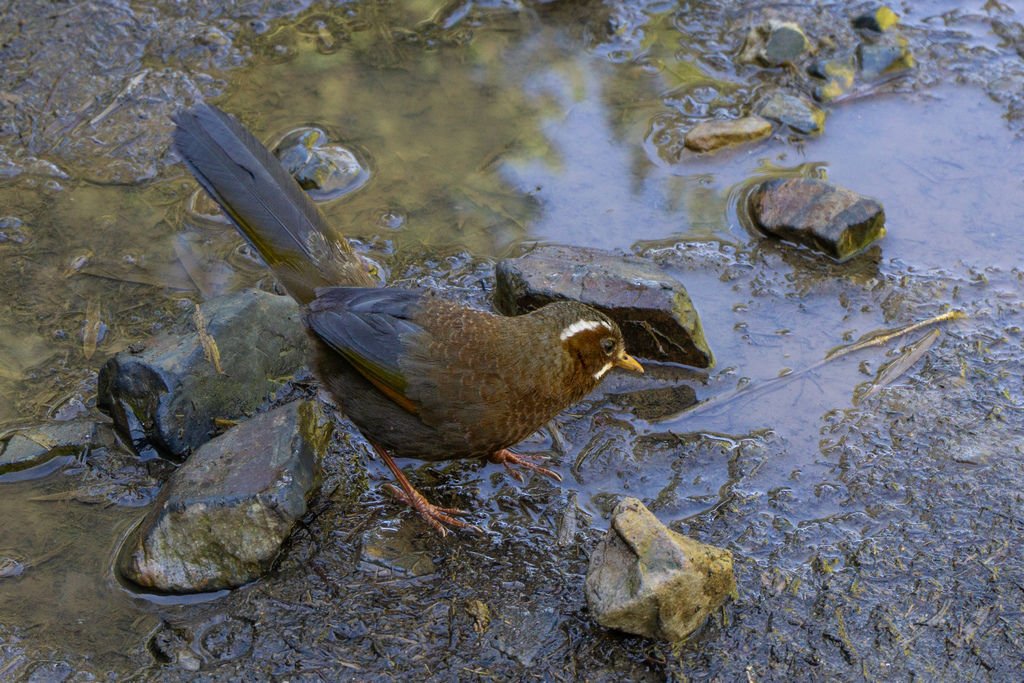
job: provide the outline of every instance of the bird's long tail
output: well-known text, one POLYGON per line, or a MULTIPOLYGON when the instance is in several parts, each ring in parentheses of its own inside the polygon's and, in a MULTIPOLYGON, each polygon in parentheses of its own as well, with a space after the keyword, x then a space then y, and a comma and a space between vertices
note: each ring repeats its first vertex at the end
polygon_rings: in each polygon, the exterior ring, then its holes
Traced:
POLYGON ((236 120, 214 106, 201 104, 175 115, 174 146, 200 184, 223 210, 250 244, 257 250, 285 288, 300 304, 313 300, 315 288, 334 285, 373 286, 375 282, 345 239, 334 235, 313 202, 269 150, 236 120))

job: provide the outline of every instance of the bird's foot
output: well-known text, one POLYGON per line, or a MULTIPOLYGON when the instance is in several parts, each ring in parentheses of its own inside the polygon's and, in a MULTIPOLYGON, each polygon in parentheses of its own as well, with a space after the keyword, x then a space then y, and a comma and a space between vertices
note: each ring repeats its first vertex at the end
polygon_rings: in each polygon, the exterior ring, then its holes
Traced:
POLYGON ((394 496, 417 512, 424 521, 443 536, 446 536, 449 531, 448 527, 481 531, 479 527, 456 518, 455 515, 463 515, 467 513, 457 508, 451 508, 438 506, 431 503, 411 485, 407 491, 392 484, 388 484, 384 487, 394 496))
POLYGON ((448 527, 471 529, 475 531, 482 532, 479 527, 455 518, 456 515, 462 515, 467 513, 459 509, 436 506, 428 501, 411 483, 384 448, 374 442, 369 441, 378 455, 391 471, 398 485, 387 484, 386 488, 390 493, 416 511, 424 521, 444 537, 449 531, 448 527))
POLYGON ((513 468, 514 465, 531 470, 560 482, 562 481, 561 475, 554 471, 536 464, 529 459, 530 456, 524 456, 518 455, 506 449, 502 449, 492 454, 489 458, 490 462, 503 465, 510 474, 521 483, 524 479, 522 473, 513 468))

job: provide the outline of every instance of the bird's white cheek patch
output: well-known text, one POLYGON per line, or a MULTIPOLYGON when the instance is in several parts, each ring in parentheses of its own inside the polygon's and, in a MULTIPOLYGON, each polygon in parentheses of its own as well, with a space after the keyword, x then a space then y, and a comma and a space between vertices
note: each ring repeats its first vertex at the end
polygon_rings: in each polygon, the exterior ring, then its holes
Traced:
POLYGON ((579 320, 574 322, 562 330, 560 334, 560 340, 565 341, 571 337, 581 332, 603 328, 610 331, 611 327, 607 322, 591 320, 579 320))
POLYGON ((599 380, 613 367, 613 363, 609 362, 603 366, 600 370, 593 375, 595 380, 599 380))

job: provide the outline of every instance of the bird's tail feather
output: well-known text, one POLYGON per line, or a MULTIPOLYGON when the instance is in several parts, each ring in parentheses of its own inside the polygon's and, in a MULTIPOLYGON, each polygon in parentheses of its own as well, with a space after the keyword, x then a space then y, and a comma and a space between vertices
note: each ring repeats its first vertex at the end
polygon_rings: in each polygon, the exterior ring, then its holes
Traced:
POLYGON ((345 239, 335 237, 314 203, 268 149, 237 121, 212 105, 200 104, 175 115, 174 146, 200 184, 225 212, 248 242, 257 250, 288 292, 301 304, 314 299, 315 288, 334 285, 357 286, 374 286, 373 279, 345 239))

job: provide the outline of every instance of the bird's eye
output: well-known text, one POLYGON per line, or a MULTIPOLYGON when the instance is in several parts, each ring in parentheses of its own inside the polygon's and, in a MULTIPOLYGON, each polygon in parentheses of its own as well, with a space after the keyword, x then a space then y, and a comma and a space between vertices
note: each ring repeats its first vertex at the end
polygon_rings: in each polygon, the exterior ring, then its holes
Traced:
POLYGON ((602 339, 600 343, 602 349, 606 354, 610 356, 614 351, 616 347, 615 339, 608 337, 602 339))

